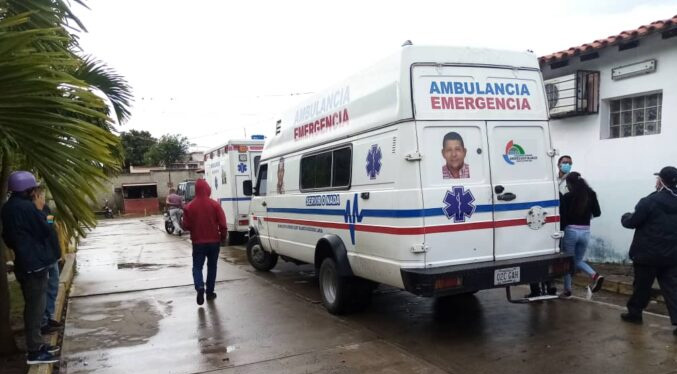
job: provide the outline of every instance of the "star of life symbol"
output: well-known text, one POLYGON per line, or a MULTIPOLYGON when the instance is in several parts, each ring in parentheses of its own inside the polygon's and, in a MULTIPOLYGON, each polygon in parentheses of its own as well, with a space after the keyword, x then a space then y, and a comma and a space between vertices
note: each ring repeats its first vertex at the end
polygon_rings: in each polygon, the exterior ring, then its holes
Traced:
POLYGON ((247 171, 247 167, 246 164, 242 163, 239 163, 237 167, 239 173, 243 173, 247 171))
POLYGON ((463 186, 454 186, 451 190, 447 191, 443 200, 445 206, 443 210, 448 219, 452 219, 456 222, 465 222, 466 217, 470 219, 476 208, 474 204, 475 198, 470 190, 465 190, 463 186))
POLYGON ((371 146, 368 152, 366 162, 366 168, 367 174, 372 181, 377 177, 380 172, 382 165, 382 153, 380 147, 376 144, 371 146))

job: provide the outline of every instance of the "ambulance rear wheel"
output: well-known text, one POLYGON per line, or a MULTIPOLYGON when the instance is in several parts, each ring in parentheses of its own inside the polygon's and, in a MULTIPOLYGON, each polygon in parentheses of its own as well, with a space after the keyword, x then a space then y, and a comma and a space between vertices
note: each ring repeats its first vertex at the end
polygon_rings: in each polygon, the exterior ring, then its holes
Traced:
POLYGON ((326 257, 321 264, 319 272, 319 285, 323 304, 328 311, 332 314, 339 315, 346 312, 349 300, 350 286, 350 278, 346 277, 341 277, 338 273, 336 263, 332 257, 326 257))
POLYGON ((259 240, 258 237, 252 237, 247 244, 247 258, 249 262, 256 270, 263 271, 268 271, 272 269, 276 264, 278 260, 278 255, 267 251, 264 249, 259 240))

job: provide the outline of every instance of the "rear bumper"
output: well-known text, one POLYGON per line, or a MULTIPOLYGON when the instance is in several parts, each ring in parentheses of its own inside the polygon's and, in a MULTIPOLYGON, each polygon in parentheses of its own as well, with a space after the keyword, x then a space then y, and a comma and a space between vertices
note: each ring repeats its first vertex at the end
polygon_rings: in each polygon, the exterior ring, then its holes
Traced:
POLYGON ((409 292, 422 296, 440 296, 471 292, 484 289, 503 287, 521 284, 536 283, 560 277, 573 271, 574 267, 572 256, 560 253, 556 254, 506 260, 420 269, 401 269, 401 274, 405 288, 409 292), (495 270, 513 268, 520 267, 520 280, 513 283, 496 285, 494 277, 495 270), (458 286, 448 287, 440 287, 440 283, 453 278, 460 279, 462 283, 458 286))

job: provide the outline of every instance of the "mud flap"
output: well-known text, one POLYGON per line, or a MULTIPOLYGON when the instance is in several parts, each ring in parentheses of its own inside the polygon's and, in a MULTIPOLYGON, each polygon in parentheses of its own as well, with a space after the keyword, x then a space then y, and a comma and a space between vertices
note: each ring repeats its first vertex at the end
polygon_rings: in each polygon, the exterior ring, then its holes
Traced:
POLYGON ((513 299, 511 293, 511 287, 507 285, 506 290, 506 295, 507 299, 510 303, 523 304, 529 303, 532 302, 550 300, 557 299, 560 298, 556 295, 547 295, 527 298, 525 297, 517 299, 513 299))

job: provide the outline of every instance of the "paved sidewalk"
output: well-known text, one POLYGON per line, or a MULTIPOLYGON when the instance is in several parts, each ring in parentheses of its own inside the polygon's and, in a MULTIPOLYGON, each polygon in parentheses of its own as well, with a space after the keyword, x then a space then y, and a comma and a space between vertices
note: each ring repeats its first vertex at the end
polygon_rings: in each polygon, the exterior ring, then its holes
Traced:
POLYGON ((217 299, 199 308, 196 304, 191 275, 191 248, 187 239, 168 235, 159 229, 158 218, 142 220, 117 220, 105 221, 81 243, 78 255, 78 267, 69 304, 63 347, 62 373, 200 373, 207 372, 230 373, 298 373, 303 372, 326 373, 388 373, 397 367, 397 372, 442 373, 438 368, 379 338, 373 332, 353 327, 317 306, 293 295, 252 274, 224 261, 220 261, 216 287, 217 299))

